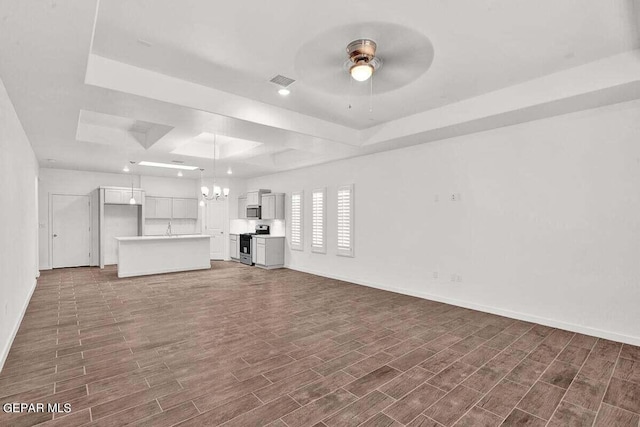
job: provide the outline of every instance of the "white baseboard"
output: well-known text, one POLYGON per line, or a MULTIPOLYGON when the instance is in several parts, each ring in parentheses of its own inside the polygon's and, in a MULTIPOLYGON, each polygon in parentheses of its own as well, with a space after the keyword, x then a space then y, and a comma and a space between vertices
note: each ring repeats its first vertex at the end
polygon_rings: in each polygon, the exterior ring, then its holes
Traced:
POLYGON ((640 337, 631 336, 570 323, 542 317, 531 314, 513 311, 506 309, 482 305, 467 301, 459 300, 407 289, 403 288, 393 287, 378 283, 368 282, 312 270, 285 265, 285 268, 342 281, 353 283, 359 285, 430 300, 440 302, 484 312, 561 329, 605 339, 626 343, 631 345, 640 346, 640 337))
POLYGON ((27 299, 21 311, 18 322, 15 325, 10 338, 0 353, 0 371, 1 373, 5 363, 14 340, 16 336, 25 314, 30 301, 35 290, 37 284, 37 280, 34 280, 34 283, 27 299))

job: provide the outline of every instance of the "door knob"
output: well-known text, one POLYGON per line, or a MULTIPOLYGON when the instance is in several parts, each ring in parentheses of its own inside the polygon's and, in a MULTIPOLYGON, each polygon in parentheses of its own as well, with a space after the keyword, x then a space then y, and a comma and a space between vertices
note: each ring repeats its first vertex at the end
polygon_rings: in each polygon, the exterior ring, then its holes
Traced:
POLYGON ((53 234, 53 237, 58 237, 58 235, 57 234, 53 234))

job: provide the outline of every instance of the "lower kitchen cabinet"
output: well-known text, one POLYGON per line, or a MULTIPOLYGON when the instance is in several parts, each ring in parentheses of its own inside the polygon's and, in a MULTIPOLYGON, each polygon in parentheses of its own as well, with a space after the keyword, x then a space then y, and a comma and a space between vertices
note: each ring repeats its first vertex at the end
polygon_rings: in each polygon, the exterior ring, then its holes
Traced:
POLYGON ((259 267, 269 269, 282 268, 284 265, 284 237, 276 237, 272 236, 266 237, 262 237, 254 236, 255 242, 255 255, 256 253, 255 265, 259 267))
POLYGON ((239 235, 235 234, 230 234, 230 258, 233 260, 239 260, 240 256, 240 253, 239 248, 240 242, 239 235))

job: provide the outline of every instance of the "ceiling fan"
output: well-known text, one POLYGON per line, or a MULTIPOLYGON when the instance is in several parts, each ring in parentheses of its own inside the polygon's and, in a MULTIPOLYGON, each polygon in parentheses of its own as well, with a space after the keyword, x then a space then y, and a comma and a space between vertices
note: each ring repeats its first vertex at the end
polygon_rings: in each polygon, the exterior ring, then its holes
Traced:
MULTIPOLYGON (((350 92, 351 82, 369 82, 370 76, 375 76, 375 93, 380 94, 398 89, 409 84, 424 74, 432 64, 434 56, 434 49, 428 37, 417 30, 398 24, 386 22, 361 22, 332 28, 317 35, 302 45, 296 53, 294 62, 296 73, 301 81, 311 89, 340 96, 350 92)), ((354 96, 370 96, 369 84, 364 85, 357 84, 352 88, 354 96)))
POLYGON ((353 41, 348 44, 346 49, 349 57, 345 62, 344 66, 349 72, 352 78, 357 81, 363 82, 372 77, 373 73, 381 68, 383 63, 381 59, 376 56, 377 45, 373 40, 367 39, 359 39, 353 41))

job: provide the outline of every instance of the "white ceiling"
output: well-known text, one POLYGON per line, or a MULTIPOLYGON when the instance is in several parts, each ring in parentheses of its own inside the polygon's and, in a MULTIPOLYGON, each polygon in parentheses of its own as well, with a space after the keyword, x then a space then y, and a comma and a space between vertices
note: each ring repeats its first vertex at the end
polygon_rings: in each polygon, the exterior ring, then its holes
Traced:
MULTIPOLYGON (((52 0, 33 2, 6 0, 0 6, 0 75, 39 159, 45 166, 117 172, 131 159, 165 162, 176 160, 211 170, 211 134, 219 135, 219 168, 232 168, 235 176, 254 176, 409 145, 640 97, 640 58, 638 48, 638 8, 636 0, 521 0, 401 1, 365 0, 213 2, 209 0, 160 1, 156 0, 52 0), (373 97, 368 83, 351 83, 343 67, 346 43, 361 37, 374 38, 385 65, 373 78, 373 97), (278 73, 296 79, 289 97, 281 97, 269 80, 278 73)), ((168 175, 176 172, 138 168, 135 172, 168 175)))

